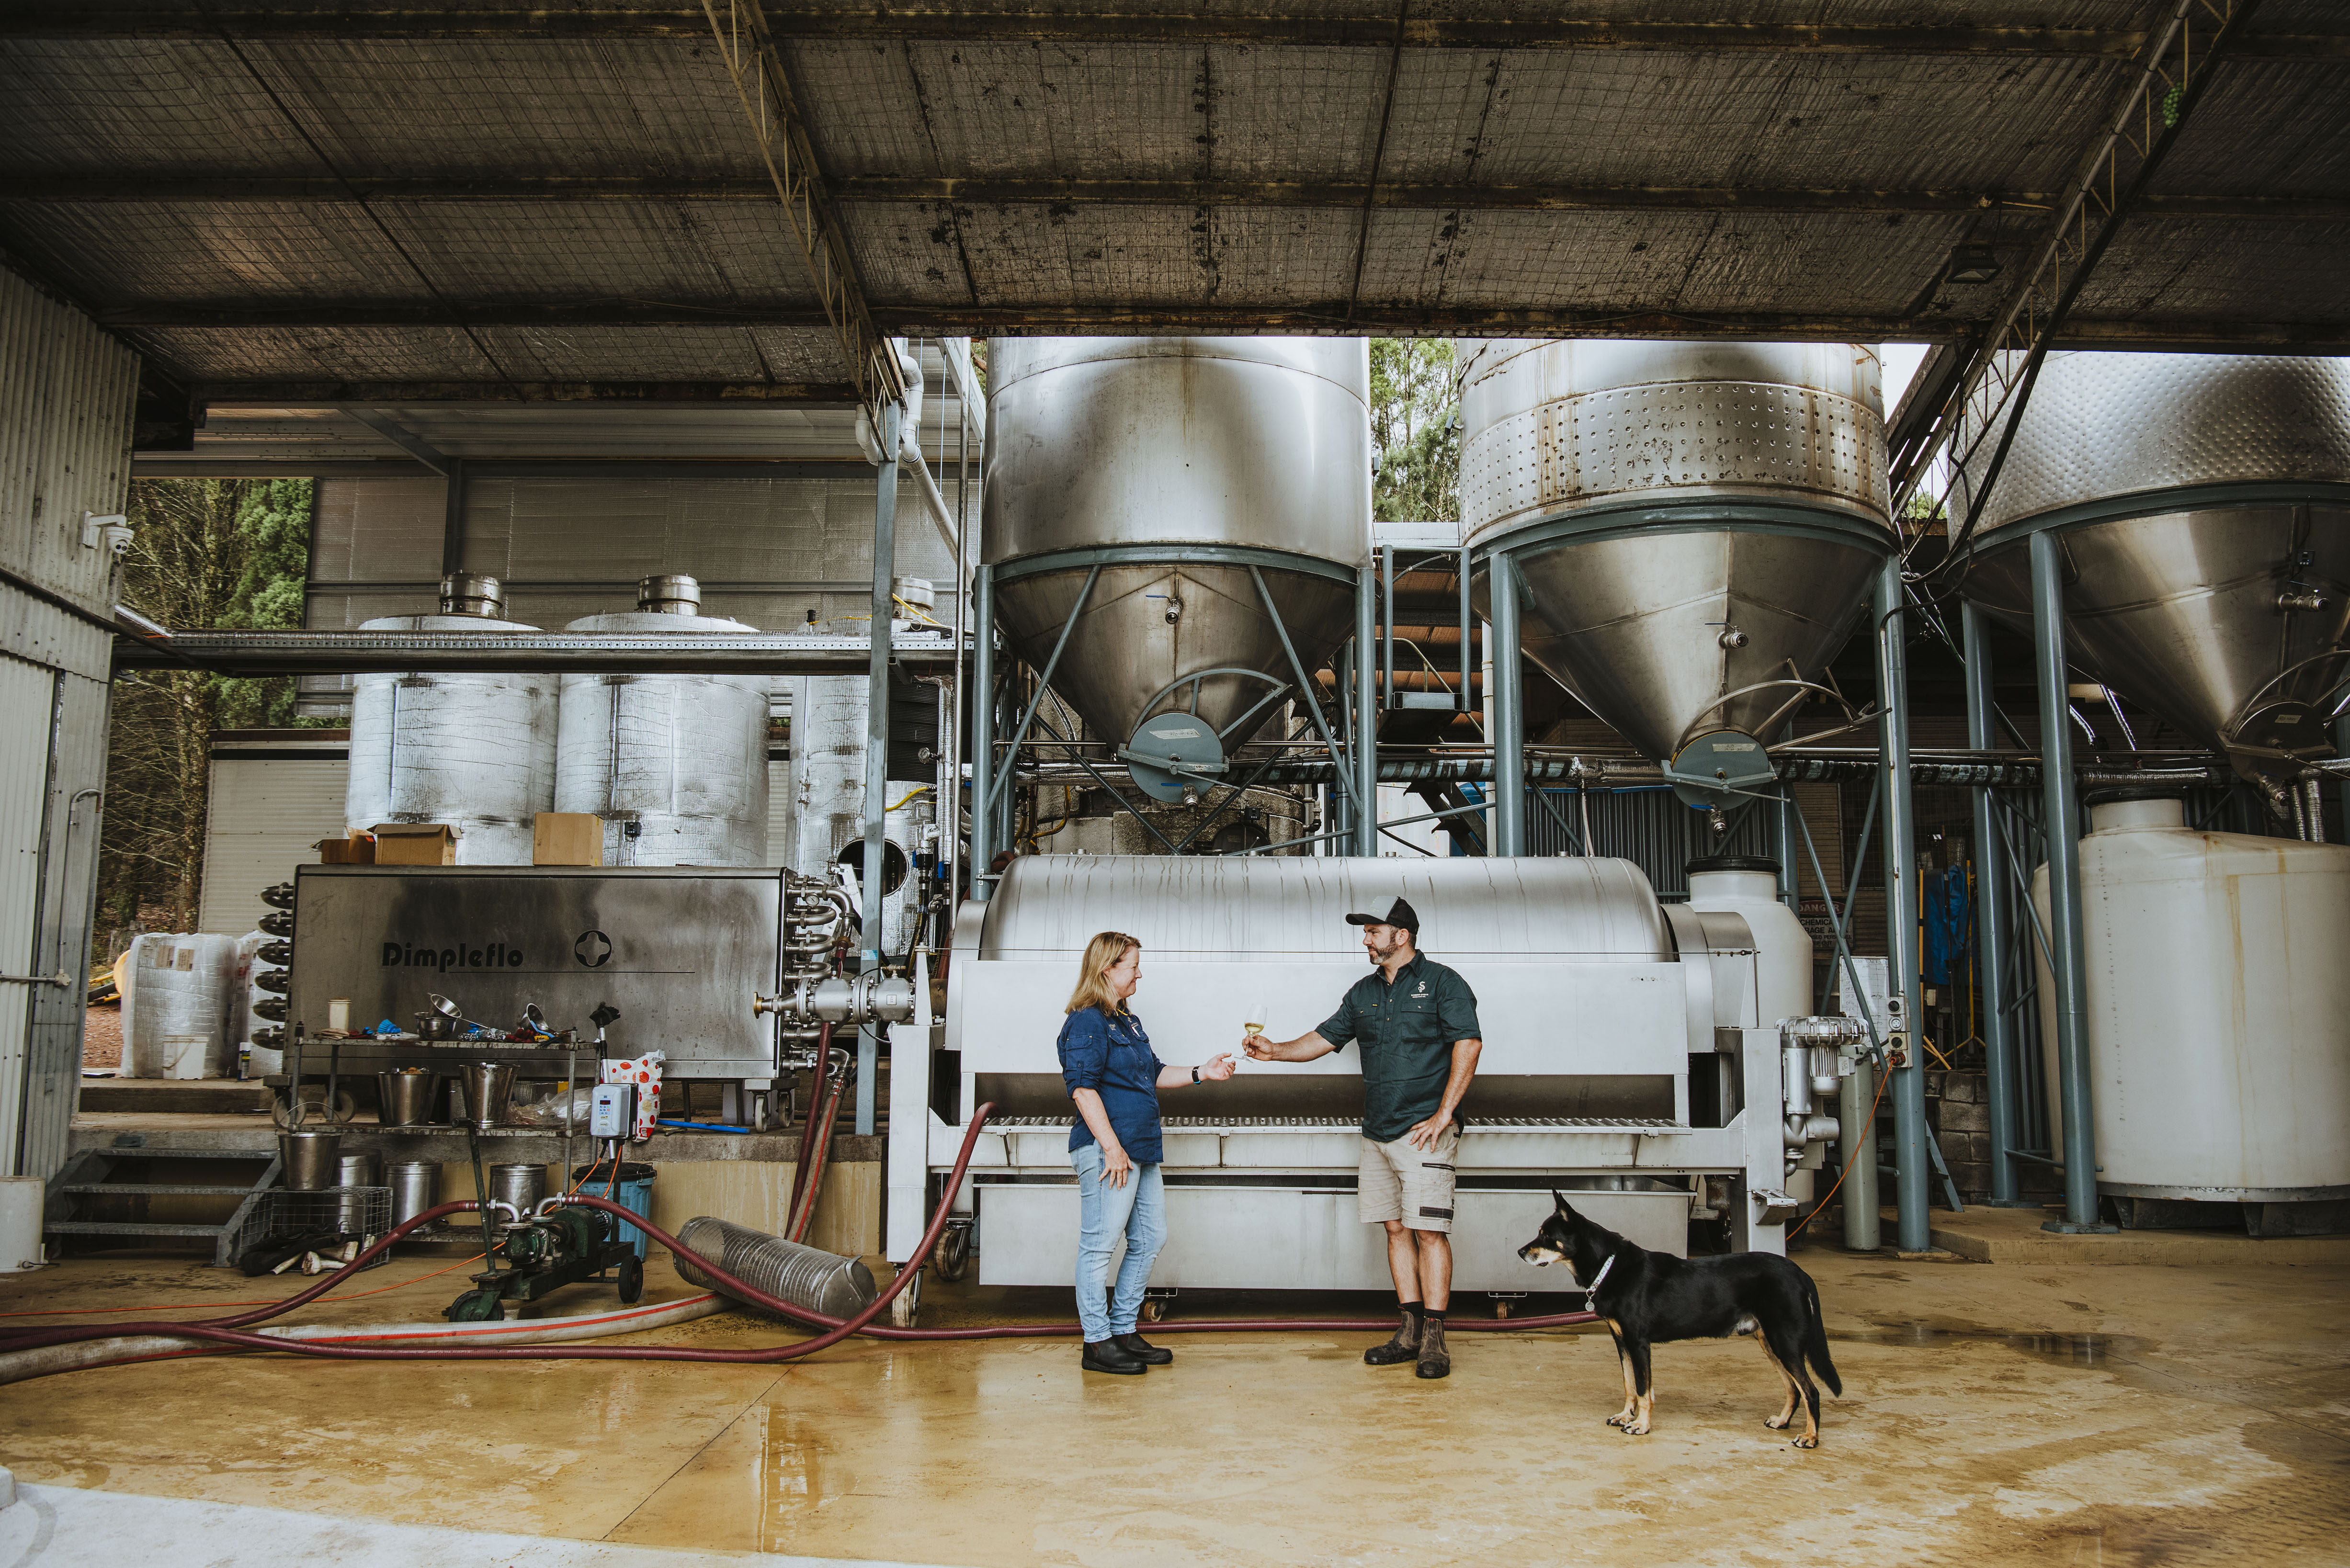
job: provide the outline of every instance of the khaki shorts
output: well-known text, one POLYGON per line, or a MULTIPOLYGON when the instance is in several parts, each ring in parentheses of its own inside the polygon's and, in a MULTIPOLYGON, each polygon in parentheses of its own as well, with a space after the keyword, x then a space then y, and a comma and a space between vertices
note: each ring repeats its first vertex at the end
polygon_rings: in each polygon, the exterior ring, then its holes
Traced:
POLYGON ((1455 1182, 1454 1158, 1461 1134, 1457 1126, 1449 1129, 1431 1150, 1421 1151, 1406 1137, 1384 1144, 1363 1138, 1358 1173, 1358 1218, 1365 1222, 1400 1220, 1409 1229, 1449 1233, 1453 1222, 1455 1182))

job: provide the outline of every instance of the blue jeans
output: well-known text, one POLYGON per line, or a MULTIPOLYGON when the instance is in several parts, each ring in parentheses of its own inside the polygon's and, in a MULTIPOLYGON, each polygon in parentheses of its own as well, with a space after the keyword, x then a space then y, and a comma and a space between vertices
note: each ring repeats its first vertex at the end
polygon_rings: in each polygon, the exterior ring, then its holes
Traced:
POLYGON ((1099 1144, 1090 1144, 1070 1154, 1080 1181, 1081 1229, 1076 1279, 1076 1305, 1086 1341, 1091 1344, 1135 1332, 1149 1274, 1167 1237, 1160 1165, 1138 1163, 1122 1187, 1103 1180, 1104 1155, 1099 1144), (1128 1248, 1118 1275, 1115 1302, 1106 1305, 1106 1286, 1112 1251, 1122 1233, 1128 1248))

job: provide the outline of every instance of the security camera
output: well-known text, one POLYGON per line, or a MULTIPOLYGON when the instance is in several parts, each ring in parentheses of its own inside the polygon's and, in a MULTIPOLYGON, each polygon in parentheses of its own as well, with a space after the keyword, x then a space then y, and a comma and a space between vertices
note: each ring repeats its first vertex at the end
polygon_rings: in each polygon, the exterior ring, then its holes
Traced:
POLYGON ((124 556, 133 536, 133 532, 125 514, 99 514, 85 512, 82 542, 85 547, 103 547, 118 559, 124 556))

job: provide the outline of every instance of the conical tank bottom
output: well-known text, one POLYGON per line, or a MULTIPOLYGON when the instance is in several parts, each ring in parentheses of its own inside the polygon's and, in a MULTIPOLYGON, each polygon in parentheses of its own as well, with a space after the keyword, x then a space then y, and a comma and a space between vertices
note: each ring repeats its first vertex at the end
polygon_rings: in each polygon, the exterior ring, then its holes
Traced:
MULTIPOLYGON (((2060 531, 2068 657, 2080 670, 2249 770, 2292 771, 2294 756, 2332 754, 2325 722, 2345 660, 2337 647, 2350 629, 2350 510, 2339 506, 2272 504, 2180 511, 2078 525, 2060 531)), ((1963 583, 1967 597, 2027 636, 2032 628, 2028 543, 1993 535, 1969 566, 1963 583)))
MULTIPOLYGON (((1648 756, 1669 760, 1692 735, 1729 728, 1756 736, 1802 692, 1794 679, 1814 679, 1846 639, 1882 556, 1866 547, 1795 535, 1715 530, 1575 541, 1518 559, 1525 590, 1522 619, 1523 653, 1648 756)), ((1480 607, 1491 609, 1481 581, 1480 607)))
MULTIPOLYGON (((1281 687, 1295 684, 1276 628, 1244 566, 1149 564, 1104 566, 1051 679, 1053 688, 1084 720, 1095 736, 1123 745, 1153 706, 1195 711, 1220 734, 1281 687), (1195 703, 1190 684, 1168 693, 1183 678, 1216 670, 1255 672, 1209 675, 1200 681, 1195 703)), ((1024 660, 1043 670, 1087 581, 1087 570, 1074 569, 1013 578, 995 588, 996 614, 1024 660)), ((1263 579, 1309 675, 1347 631, 1353 612, 1353 587, 1307 574, 1263 570, 1263 579)), ((1252 734, 1279 711, 1277 701, 1246 727, 1252 734)), ((1223 736, 1226 755, 1251 734, 1223 736)))

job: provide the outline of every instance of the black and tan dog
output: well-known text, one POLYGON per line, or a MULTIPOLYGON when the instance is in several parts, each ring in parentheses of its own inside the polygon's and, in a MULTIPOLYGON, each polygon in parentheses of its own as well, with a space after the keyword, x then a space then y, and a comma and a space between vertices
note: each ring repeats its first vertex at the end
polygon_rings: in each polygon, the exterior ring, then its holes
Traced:
POLYGON ((1830 1359, 1815 1285, 1804 1271, 1782 1256, 1759 1252, 1684 1260, 1643 1249, 1576 1213, 1563 1196, 1554 1191, 1557 1210, 1518 1255, 1534 1264, 1566 1263, 1615 1338, 1624 1377, 1626 1406, 1607 1423, 1634 1436, 1649 1432, 1653 1401, 1649 1348, 1653 1343, 1754 1333, 1787 1386, 1785 1405, 1765 1426, 1785 1430, 1800 1406, 1806 1420, 1795 1448, 1818 1447, 1819 1395, 1804 1362, 1840 1397, 1842 1382, 1830 1359))

